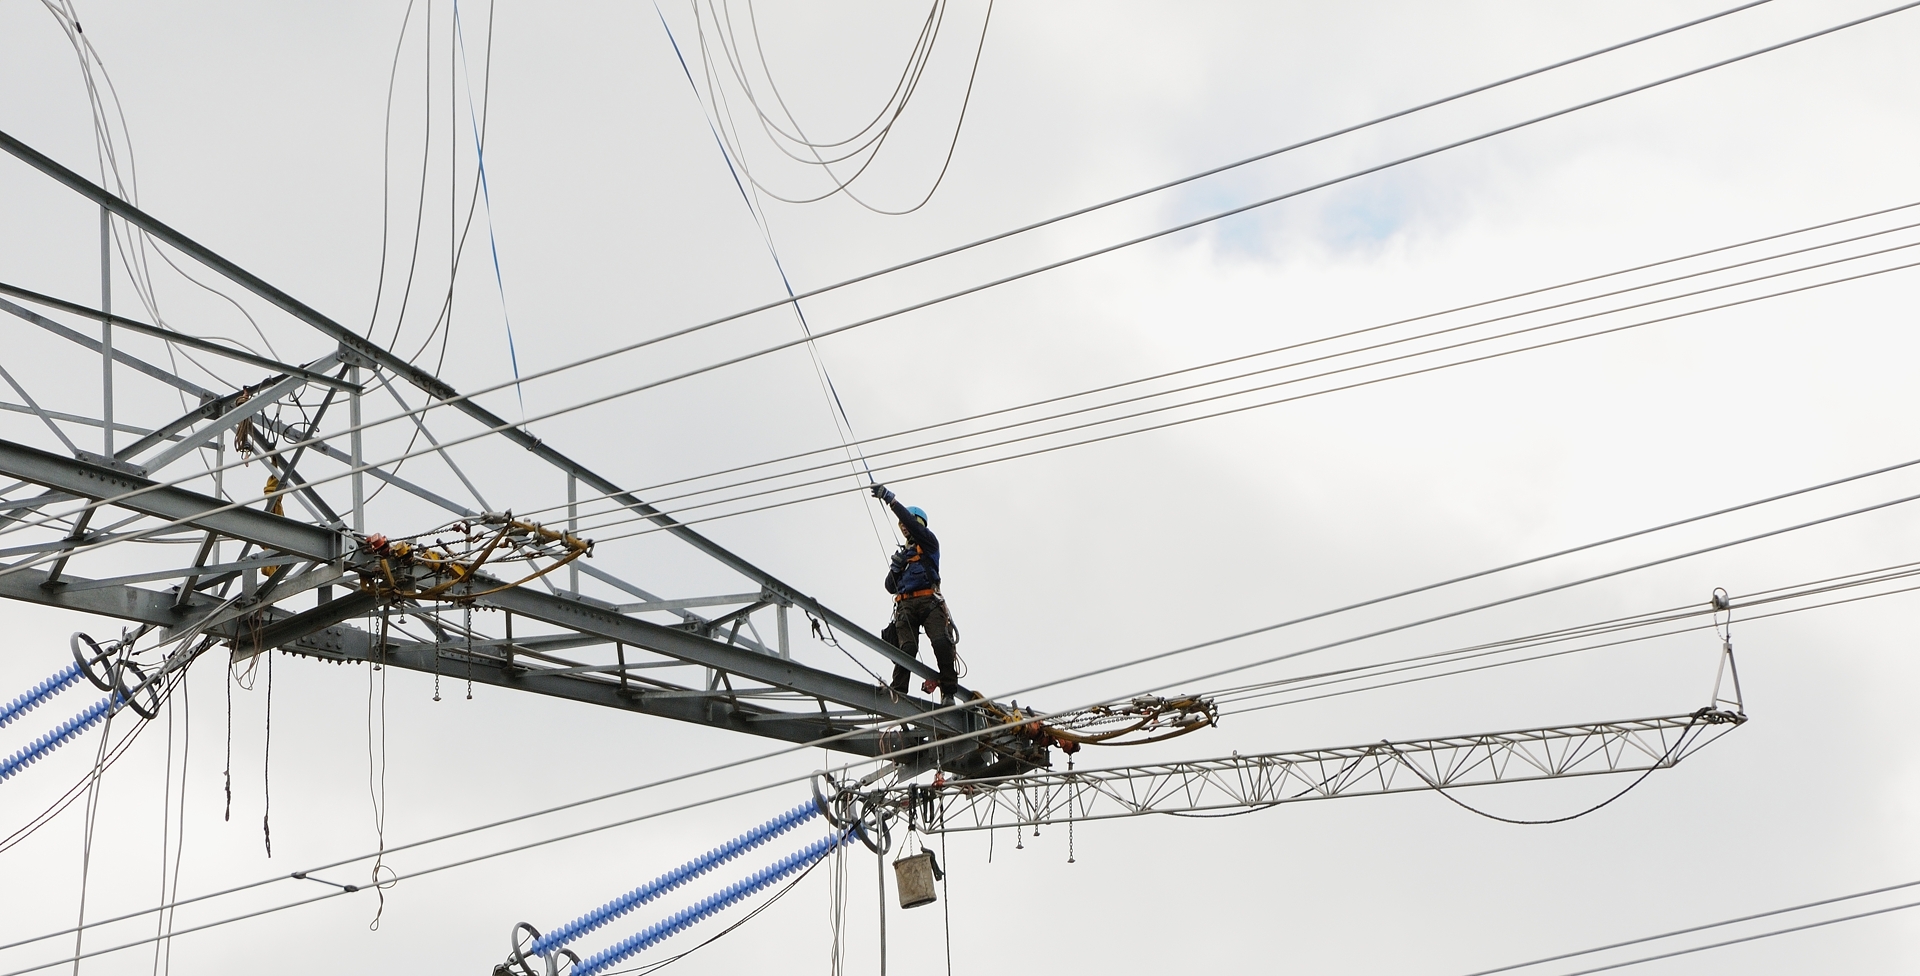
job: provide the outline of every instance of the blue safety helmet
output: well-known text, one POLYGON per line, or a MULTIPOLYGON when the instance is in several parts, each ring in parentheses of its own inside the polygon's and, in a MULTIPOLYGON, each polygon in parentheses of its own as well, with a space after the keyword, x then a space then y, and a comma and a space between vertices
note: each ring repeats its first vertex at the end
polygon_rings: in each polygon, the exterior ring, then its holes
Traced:
POLYGON ((928 518, 926 513, 923 509, 916 506, 911 506, 907 508, 908 513, 917 519, 923 527, 928 525, 928 518))

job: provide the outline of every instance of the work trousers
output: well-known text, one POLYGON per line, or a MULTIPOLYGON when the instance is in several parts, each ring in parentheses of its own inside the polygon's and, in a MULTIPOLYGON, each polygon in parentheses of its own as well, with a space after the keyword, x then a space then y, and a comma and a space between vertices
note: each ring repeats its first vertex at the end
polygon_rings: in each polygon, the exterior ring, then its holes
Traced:
MULTIPOLYGON (((956 651, 950 636, 949 618, 945 604, 937 595, 927 595, 900 600, 895 603, 893 620, 880 635, 910 657, 917 658, 919 632, 924 626, 939 670, 939 686, 943 696, 957 692, 956 651)), ((895 692, 907 693, 911 672, 903 666, 896 665, 890 684, 895 692)))

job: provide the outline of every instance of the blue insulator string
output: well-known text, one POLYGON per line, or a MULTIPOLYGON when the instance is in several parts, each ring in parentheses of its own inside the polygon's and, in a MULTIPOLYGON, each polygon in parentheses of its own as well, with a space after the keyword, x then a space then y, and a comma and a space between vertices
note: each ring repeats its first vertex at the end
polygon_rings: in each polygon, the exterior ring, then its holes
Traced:
POLYGON ((551 930, 532 943, 531 952, 542 955, 564 946, 636 908, 700 876, 731 859, 796 827, 819 814, 818 806, 809 801, 676 868, 566 924, 551 930))
POLYGON ((116 694, 108 698, 104 698, 37 739, 0 763, 0 781, 4 781, 104 718, 112 708, 125 701, 116 694))
POLYGON ((70 686, 80 678, 81 672, 78 663, 70 665, 36 685, 28 691, 0 708, 0 728, 4 728, 18 717, 70 686))
POLYGON ((644 930, 589 957, 573 969, 573 976, 593 976, 635 954, 647 949, 816 862, 845 840, 849 832, 843 831, 821 838, 804 848, 686 908, 644 930))

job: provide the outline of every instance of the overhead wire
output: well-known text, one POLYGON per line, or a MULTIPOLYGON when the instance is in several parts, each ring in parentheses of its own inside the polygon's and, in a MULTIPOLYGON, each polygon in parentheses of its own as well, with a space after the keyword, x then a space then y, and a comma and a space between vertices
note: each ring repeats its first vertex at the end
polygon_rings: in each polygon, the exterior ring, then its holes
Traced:
MULTIPOLYGON (((881 465, 875 474, 886 474, 886 481, 897 484, 1052 453, 1058 451, 1169 428, 1329 394, 1425 375, 1462 366, 1473 365, 1522 353, 1551 348, 1586 339, 1596 338, 1646 326, 1749 304, 1753 302, 1796 294, 1827 286, 1920 267, 1919 261, 1833 280, 1796 287, 1760 296, 1562 338, 1548 340, 1516 348, 1352 382, 1330 388, 1220 409, 1207 413, 1104 434, 1088 436, 1071 442, 1026 450, 1009 455, 951 465, 933 470, 908 473, 887 473, 900 465, 881 465)), ((799 497, 701 517, 682 517, 685 512, 760 496, 768 492, 749 493, 737 499, 724 499, 685 506, 675 512, 673 523, 596 537, 596 545, 714 521, 783 508, 841 494, 845 489, 833 489, 799 497)), ((950 458, 988 448, 980 447, 953 451, 911 463, 950 458)), ((589 531, 641 520, 624 515, 617 519, 583 529, 589 531)), ((1050 431, 1045 433, 1009 438, 1005 443, 1010 444, 1061 433, 1050 431)), ((1157 409, 1142 411, 1134 416, 1145 416, 1164 411, 1157 409)), ((1319 375, 1324 376, 1363 367, 1351 367, 1319 375)), ((1067 429, 1075 430, 1098 425, 1082 424, 1067 429)), ((1388 362, 1409 357, 1401 356, 1382 361, 1388 362)), ((1116 421, 1099 421, 1103 424, 1116 421)))
POLYGON ((391 62, 383 129, 381 235, 380 254, 373 307, 369 315, 366 337, 370 340, 379 318, 381 304, 384 298, 390 236, 391 151, 393 103, 402 51, 416 0, 408 0, 391 62))
MULTIPOLYGON (((862 446, 1079 398, 1126 388, 1395 327, 1664 266, 1917 207, 1919 200, 1666 258, 1407 317, 1365 327, 1084 389, 878 435, 854 442, 862 446)), ((823 447, 651 484, 633 490, 643 495, 690 482, 803 459, 843 448, 823 447)), ((615 496, 599 495, 577 501, 601 501, 615 496)), ((530 511, 551 511, 559 505, 530 511)), ((1907 229, 1920 225, 1910 224, 1897 229, 1907 229)))
MULTIPOLYGON (((718 130, 709 118, 708 127, 739 194, 758 230, 783 286, 790 298, 795 294, 773 239, 769 220, 742 182, 731 155, 718 130)), ((829 403, 829 412, 849 463, 857 457, 862 468, 867 468, 866 456, 850 445, 857 440, 844 405, 816 343, 805 345, 829 403)), ((663 13, 655 3, 656 14, 698 104, 699 91, 663 13)), ((863 501, 860 506, 883 553, 887 547, 870 507, 863 501)), ((796 299, 790 306, 803 334, 810 337, 813 333, 801 305, 796 299)), ((869 470, 868 483, 873 481, 869 470)))
MULTIPOLYGON (((996 279, 928 300, 898 308, 888 313, 842 325, 821 335, 837 333, 957 298, 1039 273, 1173 233, 1328 186, 1365 175, 1507 132, 1681 79, 1858 25, 1908 9, 1915 3, 1898 7, 1747 52, 1743 54, 1640 85, 1521 122, 1395 160, 1350 173, 1344 176, 1249 204, 1162 229, 1144 237, 1138 237, 1013 275, 996 279)), ((1755 0, 1726 11, 1694 20, 1551 65, 1397 113, 1331 133, 1325 136, 1272 151, 1257 157, 1143 191, 1137 194, 1073 212, 1060 217, 1019 228, 991 238, 984 238, 972 244, 961 246, 831 285, 802 292, 788 301, 777 301, 654 337, 535 373, 521 379, 529 381, 598 361, 606 357, 632 351, 758 312, 763 311, 885 274, 995 240, 1074 216, 1137 196, 1173 186, 1261 158, 1265 158, 1390 119, 1547 71, 1663 35, 1761 4, 1769 0, 1755 0)), ((634 388, 615 395, 623 395, 727 366, 788 348, 795 343, 784 343, 758 352, 713 364, 698 370, 634 388)), ((425 410, 452 404, 504 388, 510 384, 498 384, 446 399, 421 408, 425 410)))
MULTIPOLYGON (((1670 938, 1729 926, 1804 910, 1836 904, 1914 887, 1920 884, 1917 879, 1831 897, 1666 931, 1659 933, 1477 971, 1463 976, 1493 976, 1497 974, 1670 938)), ((1777 933, 1764 933, 1761 937, 1795 930, 1782 930, 1777 933)), ((1622 964, 1629 965, 1659 957, 1622 964)), ((1902 905, 1890 910, 1914 906, 1902 905)), ((1848 918, 1830 921, 1852 920, 1848 918)))
MULTIPOLYGON (((1567 589, 1613 577, 1860 514, 1919 499, 1920 495, 1904 498, 1796 524, 1574 580, 1275 655, 1222 668, 1190 679, 1203 681, 1284 661, 1567 589)), ((427 875, 503 856, 806 780, 811 774, 737 790, 662 810, 650 812, 484 853, 396 876, 395 881, 427 875)), ((388 849, 397 852, 673 783, 819 746, 859 732, 848 732, 620 790, 453 832, 388 849)), ((1336 609, 1244 631, 1100 667, 1007 692, 1003 697, 1015 696, 1197 651, 1340 612, 1336 609)), ((183 930, 181 934, 309 904, 346 892, 336 891, 288 903, 183 930)), ((993 732, 1000 726, 992 726, 929 743, 897 749, 865 762, 899 758, 960 739, 976 738, 993 732)), ((180 905, 248 890, 283 879, 275 877, 180 901, 180 905)), ((929 710, 922 719, 966 708, 965 703, 929 710)), ((59 932, 0 946, 4 950, 64 934, 59 932)), ((323 870, 366 859, 362 856, 340 860, 309 870, 323 870)), ((1049 717, 1098 704, 1091 703, 1077 708, 1028 716, 1018 721, 1049 717)), ((95 955, 146 944, 139 941, 88 954, 95 955)), ((150 909, 95 924, 106 924, 144 915, 150 909)), ((1149 688, 1108 700, 1119 701, 1154 690, 1149 688)), ((1440 583, 1405 592, 1421 592, 1447 583, 1440 583)), ((1393 598, 1389 597, 1349 606, 1361 606, 1393 598)), ((903 720, 881 722, 881 726, 902 724, 903 720)), ((4 976, 34 971, 31 967, 4 976)), ((1480 572, 1457 580, 1486 575, 1480 572)))
MULTIPOLYGON (((490 185, 484 163, 484 133, 474 109, 470 71, 457 0, 453 2, 454 33, 459 44, 460 62, 465 88, 472 140, 475 149, 478 184, 486 208, 489 246, 507 342, 511 369, 515 378, 519 378, 517 355, 504 290, 504 280, 491 208, 490 185)), ((485 73, 483 80, 483 101, 490 99, 490 79, 494 30, 494 16, 498 0, 489 0, 485 73)), ((520 385, 516 383, 515 390, 524 416, 524 397, 520 385)))
MULTIPOLYGON (((758 190, 784 202, 801 204, 817 202, 842 194, 866 210, 882 215, 901 216, 918 211, 931 200, 950 168, 965 121, 991 21, 992 0, 988 0, 971 66, 942 166, 918 202, 897 211, 875 206, 852 190, 852 185, 868 171, 919 87, 945 20, 947 0, 935 0, 890 100, 867 125, 847 139, 823 143, 808 138, 776 83, 762 43, 752 0, 748 1, 749 35, 769 94, 794 133, 786 133, 761 104, 744 64, 746 60, 733 25, 731 3, 722 0, 719 7, 707 0, 707 8, 713 15, 723 55, 768 138, 781 153, 798 162, 822 169, 834 185, 833 189, 811 198, 790 198, 771 191, 748 171, 748 178, 758 190), (844 179, 833 172, 832 166, 858 157, 863 151, 869 154, 855 173, 844 179), (855 142, 860 144, 828 160, 820 150, 835 149, 855 142), (807 150, 811 159, 786 147, 789 141, 807 150), (886 124, 870 138, 861 139, 884 118, 886 124)), ((728 118, 728 131, 735 130, 715 73, 707 69, 709 101, 728 118)), ((705 69, 712 61, 697 1, 693 7, 705 69)), ((736 130, 733 141, 736 153, 744 155, 745 147, 736 130)))
MULTIPOLYGON (((75 51, 91 109, 96 155, 104 183, 110 181, 122 198, 138 203, 137 170, 130 131, 122 104, 106 64, 80 27, 77 10, 71 0, 42 0, 75 51)), ((157 325, 170 329, 159 309, 158 296, 146 256, 154 242, 144 232, 123 240, 118 227, 110 225, 115 249, 139 299, 157 325)), ((155 248, 157 254, 187 281, 232 305, 246 320, 272 355, 272 344, 251 314, 231 296, 197 279, 173 262, 170 256, 155 248)), ((178 352, 211 377, 224 384, 219 376, 183 349, 178 352)), ((177 349, 170 344, 168 348, 170 355, 177 349)))
MULTIPOLYGON (((450 262, 447 289, 433 325, 419 346, 407 360, 409 364, 416 363, 436 338, 442 339, 436 373, 443 368, 451 337, 451 321, 454 293, 468 235, 481 200, 487 193, 484 165, 484 145, 489 117, 493 30, 495 4, 490 3, 486 49, 479 116, 473 123, 473 135, 476 152, 476 174, 464 220, 456 236, 453 227, 459 209, 453 198, 457 192, 457 133, 449 138, 449 232, 450 262)), ((426 52, 426 97, 428 106, 423 127, 424 136, 421 179, 413 255, 409 264, 406 296, 410 296, 419 254, 419 245, 433 130, 431 105, 432 37, 431 2, 422 40, 426 52)), ((500 275, 497 244, 493 236, 490 201, 488 195, 488 229, 503 317, 507 330, 510 364, 515 378, 511 385, 521 406, 522 424, 527 423, 524 412, 524 397, 505 303, 503 279, 500 275)), ((417 417, 432 405, 414 412, 383 379, 382 383, 404 412, 389 419, 412 415, 415 424, 402 457, 394 462, 394 472, 414 455, 414 447, 425 430, 417 417)), ((450 29, 450 46, 448 76, 449 100, 453 102, 458 86, 454 77, 452 46, 458 42, 464 72, 464 44, 454 3, 454 25, 450 29)), ((408 299, 403 296, 399 315, 396 319, 391 344, 397 344, 401 327, 408 308, 408 299)), ((392 482, 383 480, 362 503, 369 503, 380 495, 392 482)), ((374 426, 387 421, 381 420, 343 430, 334 436, 374 426)), ((457 129, 455 108, 449 104, 449 130, 457 129)), ((469 78, 467 96, 471 115, 472 105, 471 82, 469 78)), ((403 22, 401 38, 403 42, 406 28, 403 22)), ((396 64, 400 52, 396 46, 396 64)))
MULTIPOLYGON (((1199 692, 1222 706, 1220 716, 1226 717, 1436 679, 1700 632, 1713 629, 1713 623, 1684 626, 1446 671, 1239 708, 1227 706, 1435 667, 1711 615, 1715 611, 1703 604, 1649 616, 1621 618, 1570 629, 1416 655, 1222 690, 1199 692)), ((1920 576, 1920 563, 1897 566, 1892 571, 1833 585, 1806 584, 1803 590, 1767 597, 1743 596, 1740 606, 1744 609, 1920 576)), ((1752 621, 1920 591, 1920 584, 1762 613, 1745 613, 1741 620, 1752 621)))
MULTIPOLYGON (((747 96, 761 127, 779 139, 774 143, 798 163, 823 162, 793 153, 785 148, 787 141, 810 150, 837 149, 857 142, 861 145, 827 162, 844 162, 875 142, 868 134, 883 131, 900 115, 897 106, 910 99, 943 23, 944 2, 937 0, 929 4, 892 91, 870 119, 844 139, 824 141, 812 139, 794 121, 794 116, 778 93, 778 87, 767 64, 764 47, 759 38, 755 8, 748 0, 749 29, 759 64, 784 118, 795 128, 788 133, 754 96, 754 83, 747 77, 746 57, 732 22, 732 3, 722 0, 718 6, 711 0, 706 0, 706 11, 714 20, 717 38, 733 78, 747 96)), ((704 38, 704 22, 696 22, 703 35, 701 49, 707 63, 702 68, 712 77, 712 59, 704 38)), ((693 0, 689 9, 699 18, 699 0, 693 0)))
MULTIPOLYGON (((1426 356, 1724 290, 1784 276, 1878 256, 1920 245, 1920 240, 1830 261, 1820 262, 1602 310, 1409 353, 1145 409, 1057 429, 1049 429, 924 457, 915 457, 882 465, 884 471, 1060 434, 1120 422, 1409 359, 1426 356)), ((1041 424, 1134 403, 1217 387, 1267 374, 1415 342, 1555 309, 1792 255, 1920 226, 1910 224, 1841 241, 1818 245, 1583 298, 1431 330, 1355 348, 1340 350, 1171 388, 1073 408, 1046 415, 888 448, 865 456, 880 458, 1041 424)), ((825 462, 652 498, 650 504, 659 507, 674 501, 780 481, 835 466, 838 462, 825 462)), ((832 482, 834 477, 819 478, 741 493, 688 506, 679 511, 735 502, 832 482)), ((588 523, 584 531, 637 520, 620 507, 587 516, 619 512, 621 517, 612 522, 588 523)), ((1381 328, 1377 326, 1332 337, 1291 344, 1281 349, 1294 349, 1381 328)), ((1233 358, 1230 362, 1268 354, 1263 352, 1233 358)), ((927 426, 941 427, 958 421, 927 426)))
MULTIPOLYGON (((1886 17, 1920 5, 1920 0, 1785 40, 1594 99, 1350 173, 1346 175, 1233 208, 1127 240, 911 304, 802 337, 582 401, 521 422, 493 425, 453 443, 460 443, 564 413, 577 410, 751 360, 824 337, 846 331, 1157 238, 1275 202, 1466 145, 1777 50, 1886 17)), ((529 381, 689 333, 734 318, 738 315, 671 332, 570 363, 558 365, 522 378, 529 381)), ((452 405, 513 384, 508 382, 449 397, 424 406, 421 411, 452 405)), ((390 460, 360 467, 364 470, 395 462, 390 460)), ((385 421, 372 421, 354 428, 361 429, 385 421)), ((767 309, 787 303, 775 302, 767 309)))
MULTIPOLYGON (((1452 94, 1238 160, 905 261, 801 292, 791 298, 764 303, 578 361, 577 366, 692 333, 914 267, 1069 220, 1407 116, 1613 52, 1759 6, 1772 0, 1752 0, 1734 7, 1452 94)), ((1693 75, 1896 13, 1908 8, 1900 7, 1693 70, 1693 75)), ((1160 237, 1273 202, 1275 198, 1162 231, 1160 237)), ((1671 82, 1690 75, 1675 75, 1607 97, 1603 102, 1671 82)), ((927 304, 936 304, 971 292, 950 294, 927 304)), ((1088 252, 1065 263, 1092 258, 1098 253, 1088 252)), ((1141 242, 1148 238, 1123 243, 1100 253, 1141 242)), ((1519 124, 1504 131, 1543 121, 1544 117, 1519 124)), ((1597 103, 1586 103, 1561 112, 1577 111, 1597 103)), ((1387 168, 1410 159, 1402 159, 1378 168, 1387 168)), ((1500 134, 1496 132, 1477 137, 1475 141, 1500 134)), ((1345 178, 1352 179, 1369 173, 1355 173, 1345 178)), ((1309 192, 1322 186, 1313 186, 1297 192, 1309 192)), ((895 312, 900 315, 924 305, 895 312)), ((1005 282, 996 281, 982 287, 990 287, 1005 282)), ((1428 153, 1444 152, 1451 145, 1428 153)), ((546 373, 527 377, 536 380, 546 373)), ((492 391, 483 389, 468 396, 492 391)))
MULTIPOLYGON (((1269 198, 1219 212, 1015 274, 996 279, 882 315, 840 326, 819 335, 834 334, 1095 257, 1375 172, 1564 115, 1897 13, 1916 5, 1909 3, 1758 49, 1549 113, 1269 198)), ((1233 163, 963 245, 798 294, 789 301, 807 298, 1090 212, 1347 133, 1642 42, 1756 6, 1770 0, 1755 1, 1462 92, 1233 163)), ((519 378, 516 382, 530 381, 783 305, 788 301, 777 301, 678 330, 519 378)), ((790 347, 789 343, 718 363, 688 375, 695 375, 790 347)), ((500 389, 510 384, 498 384, 432 404, 427 410, 500 389)), ((687 378, 683 375, 669 378, 666 382, 687 378)))
MULTIPOLYGON (((416 221, 409 251, 408 269, 393 327, 393 333, 386 343, 387 347, 397 349, 401 329, 411 305, 411 296, 420 258, 420 249, 424 233, 424 209, 432 143, 432 4, 430 0, 424 15, 422 43, 424 61, 423 72, 423 111, 421 169, 416 197, 416 221)), ((403 19, 395 51, 395 72, 404 45, 409 19, 403 19)), ((377 314, 381 292, 376 291, 375 315, 369 322, 369 338, 378 325, 377 314)), ((383 253, 380 283, 384 287, 385 269, 385 218, 383 214, 383 253)), ((386 124, 391 127, 391 97, 386 124)), ((388 168, 383 165, 383 184, 387 177, 388 168)))
MULTIPOLYGON (((111 183, 122 197, 137 203, 138 188, 132 141, 123 106, 106 65, 80 26, 78 14, 71 0, 41 0, 75 52, 90 109, 96 155, 103 184, 111 183), (125 172, 121 168, 124 156, 125 172)), ((160 312, 157 292, 147 260, 150 237, 144 232, 128 240, 110 220, 105 226, 137 298, 159 328, 174 331, 160 312)), ((205 283, 178 265, 163 249, 153 247, 163 261, 188 282, 236 308, 271 352, 271 342, 247 308, 224 292, 205 283)), ((163 346, 176 373, 180 372, 178 361, 182 357, 220 385, 233 385, 188 351, 168 341, 163 346)), ((182 395, 181 410, 188 409, 182 395)), ((231 340, 246 348, 245 341, 231 340)))
MULTIPOLYGON (((1357 381, 1321 390, 1249 404, 1219 409, 1213 412, 1108 434, 1089 436, 1076 441, 1029 450, 1004 456, 954 465, 934 470, 889 476, 889 480, 897 483, 965 470, 985 465, 1040 455, 1063 449, 1101 442, 1119 437, 1159 430, 1207 419, 1235 414, 1321 395, 1353 389, 1506 357, 1512 355, 1561 345, 1575 341, 1603 336, 1659 323, 1707 313, 1838 284, 1846 283, 1919 266, 1920 261, 1790 288, 1774 292, 1602 329, 1592 332, 1560 338, 1439 364, 1357 381)), ((647 516, 658 523, 663 518, 671 520, 655 527, 599 538, 596 542, 615 541, 700 524, 704 522, 774 509, 833 496, 838 490, 811 495, 700 518, 679 518, 667 515, 647 516)), ((444 451, 447 447, 475 440, 516 424, 506 423, 423 449, 406 453, 383 461, 367 463, 332 475, 307 481, 304 486, 289 486, 281 488, 277 494, 285 494, 303 487, 311 487, 351 475, 355 471, 373 470, 428 451, 444 451)), ((72 512, 58 513, 66 518, 79 512, 126 500, 175 482, 163 482, 100 500, 87 502, 72 512)), ((59 558, 59 552, 25 559, 0 570, 1 576, 59 558)), ((50 516, 43 516, 36 519, 17 520, 16 525, 0 530, 0 536, 44 524, 50 516)), ((74 547, 67 551, 73 553, 86 552, 110 543, 102 542, 74 547)), ((185 520, 176 520, 145 531, 158 532, 185 524, 185 520)), ((571 407, 553 411, 547 417, 578 408, 571 407)), ((241 508, 242 502, 232 502, 226 508, 241 508)), ((710 502, 688 508, 708 507, 718 502, 710 502)), ((1389 362, 1410 357, 1398 356, 1382 361, 1389 362)), ((1469 342, 1435 351, 1474 344, 1469 342)), ((953 452, 953 454, 968 453, 975 449, 953 452)), ((299 445, 289 444, 282 449, 290 449, 299 445)), ((1008 441, 1030 440, 1030 436, 1008 441)), ((1349 370, 1333 370, 1326 375, 1349 370)), ((266 497, 278 497, 271 492, 266 497)), ((223 466, 231 467, 238 462, 223 466)))

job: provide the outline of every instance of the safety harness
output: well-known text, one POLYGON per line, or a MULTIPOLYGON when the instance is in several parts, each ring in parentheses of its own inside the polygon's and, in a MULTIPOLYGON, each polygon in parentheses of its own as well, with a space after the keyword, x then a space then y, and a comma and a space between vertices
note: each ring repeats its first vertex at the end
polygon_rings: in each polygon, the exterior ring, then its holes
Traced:
MULTIPOLYGON (((939 588, 937 583, 932 587, 894 594, 896 602, 919 597, 939 594, 939 588)), ((924 553, 923 547, 916 543, 913 547, 913 555, 906 560, 908 564, 920 562, 924 553)), ((905 571, 904 565, 902 571, 903 575, 905 571)))

